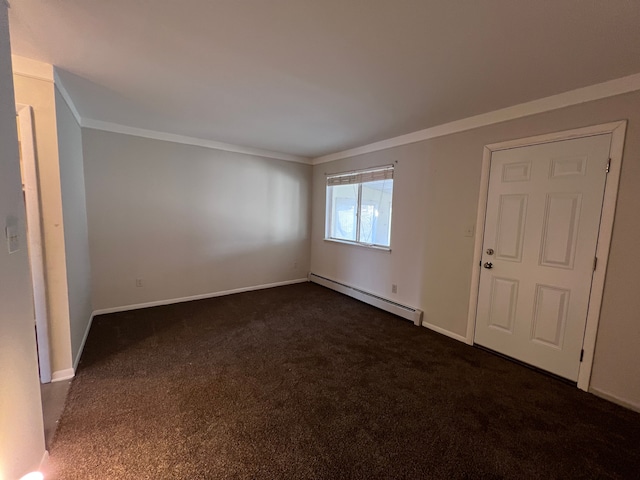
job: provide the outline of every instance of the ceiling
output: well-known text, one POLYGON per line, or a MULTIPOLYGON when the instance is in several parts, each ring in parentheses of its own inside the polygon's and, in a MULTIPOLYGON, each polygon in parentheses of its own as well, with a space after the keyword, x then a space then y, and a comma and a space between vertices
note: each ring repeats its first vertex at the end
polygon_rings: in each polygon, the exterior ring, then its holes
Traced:
POLYGON ((9 0, 12 53, 58 66, 60 77, 82 118, 308 157, 321 156, 498 109, 640 72, 640 2, 633 0, 239 0, 9 0))

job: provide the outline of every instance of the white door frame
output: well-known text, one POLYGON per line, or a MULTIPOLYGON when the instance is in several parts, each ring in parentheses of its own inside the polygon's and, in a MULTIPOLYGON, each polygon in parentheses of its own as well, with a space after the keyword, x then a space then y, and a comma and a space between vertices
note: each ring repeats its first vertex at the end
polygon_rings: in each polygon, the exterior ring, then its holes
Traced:
POLYGON ((25 200, 28 250, 32 280, 37 344, 40 378, 41 383, 50 383, 52 377, 50 358, 50 350, 46 292, 44 254, 43 239, 42 232, 38 173, 33 126, 33 116, 31 106, 16 103, 16 109, 21 135, 21 152, 23 163, 23 179, 25 186, 25 200))
POLYGON ((474 337, 481 269, 480 265, 482 254, 486 209, 489 190, 489 176, 492 153, 496 151, 604 134, 612 134, 609 156, 611 160, 609 171, 606 179, 601 220, 596 249, 597 267, 593 273, 583 347, 584 353, 579 369, 577 387, 586 391, 589 387, 594 355, 610 247, 620 176, 627 120, 543 135, 492 144, 484 146, 480 189, 476 225, 477 234, 475 239, 466 342, 472 346, 474 337))

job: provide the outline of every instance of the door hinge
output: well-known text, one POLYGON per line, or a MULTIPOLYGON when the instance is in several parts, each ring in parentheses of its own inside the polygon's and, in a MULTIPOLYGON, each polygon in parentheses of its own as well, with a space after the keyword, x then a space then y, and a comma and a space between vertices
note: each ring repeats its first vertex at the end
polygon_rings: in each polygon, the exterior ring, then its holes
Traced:
POLYGON ((611 158, 609 158, 607 162, 606 169, 606 173, 609 173, 610 171, 611 162, 611 158))
POLYGON ((580 356, 580 362, 584 361, 583 360, 584 354, 584 349, 581 349, 580 356))
POLYGON ((594 257, 593 270, 595 271, 596 269, 598 260, 597 257, 594 257))

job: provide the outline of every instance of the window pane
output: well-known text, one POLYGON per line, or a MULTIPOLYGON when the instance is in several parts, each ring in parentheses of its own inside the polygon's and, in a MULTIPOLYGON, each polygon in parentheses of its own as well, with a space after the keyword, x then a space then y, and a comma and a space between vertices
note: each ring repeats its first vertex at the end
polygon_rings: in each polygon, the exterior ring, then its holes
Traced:
POLYGON ((337 239, 352 241, 356 241, 356 231, 357 219, 356 214, 357 210, 358 188, 357 184, 348 185, 330 186, 327 190, 329 200, 330 216, 328 228, 329 237, 337 239))
POLYGON ((393 179, 362 183, 362 200, 360 211, 360 236, 359 241, 363 243, 385 246, 390 246, 390 232, 393 186, 393 179))

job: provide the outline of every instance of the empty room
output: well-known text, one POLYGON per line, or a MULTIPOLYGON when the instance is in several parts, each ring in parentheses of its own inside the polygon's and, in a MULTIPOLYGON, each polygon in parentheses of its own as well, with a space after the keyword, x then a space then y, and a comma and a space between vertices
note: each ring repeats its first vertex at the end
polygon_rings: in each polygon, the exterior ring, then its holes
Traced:
POLYGON ((0 2, 0 216, 4 237, 0 250, 0 480, 151 479, 499 479, 640 478, 640 188, 640 3, 632 1, 256 0, 11 0, 0 2))

